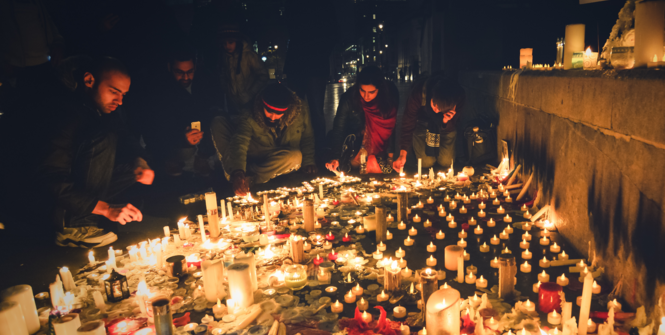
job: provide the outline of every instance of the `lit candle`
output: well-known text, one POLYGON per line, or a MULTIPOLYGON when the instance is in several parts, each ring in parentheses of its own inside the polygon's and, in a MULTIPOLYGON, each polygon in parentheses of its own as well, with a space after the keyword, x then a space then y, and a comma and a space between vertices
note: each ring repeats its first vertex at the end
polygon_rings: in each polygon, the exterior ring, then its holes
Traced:
POLYGON ((337 260, 338 256, 338 255, 333 249, 329 255, 328 253, 328 259, 332 261, 333 261, 337 260))
POLYGON ((532 235, 527 232, 525 232, 522 236, 524 240, 529 241, 531 241, 532 237, 532 235))
POLYGON ((434 256, 432 254, 430 257, 426 259, 426 265, 432 267, 436 266, 437 262, 436 258, 432 257, 434 256))
POLYGON ((313 259, 313 263, 318 266, 319 265, 322 263, 323 263, 324 259, 322 258, 317 254, 315 258, 313 259))
MULTIPOLYGON (((370 314, 365 311, 363 311, 363 313, 361 317, 362 319, 365 323, 369 323, 372 322, 373 318, 371 314, 370 314)), ((360 307, 359 308, 360 310, 360 307)))
POLYGON ((505 229, 504 229, 508 234, 512 234, 514 231, 513 227, 511 225, 507 225, 505 229))
POLYGON ((480 252, 485 253, 489 252, 490 248, 489 245, 485 244, 487 243, 485 241, 482 246, 481 244, 480 248, 479 246, 480 252))
POLYGON ((406 267, 407 261, 402 258, 399 258, 401 259, 397 261, 398 266, 401 268, 402 268, 406 267))
POLYGON ((487 223, 487 226, 490 227, 495 227, 496 223, 491 217, 487 223))
POLYGON ((365 230, 363 225, 359 225, 356 229, 356 233, 359 234, 364 234, 365 232, 365 230))
POLYGON ((395 252, 395 256, 399 258, 401 258, 405 257, 405 251, 399 247, 400 248, 396 251, 395 252))
POLYGON ((408 232, 409 236, 413 236, 417 235, 417 229, 416 231, 415 227, 412 226, 411 230, 410 228, 408 232))
POLYGON ((89 253, 88 257, 89 261, 89 264, 92 266, 96 263, 93 251, 91 250, 89 253))
POLYGON ((520 268, 521 272, 526 273, 530 273, 531 271, 531 266, 526 260, 524 263, 520 265, 520 268))
POLYGON ((529 222, 527 222, 523 224, 522 229, 526 231, 530 231, 533 225, 528 223, 529 222))
POLYGON ((467 212, 467 210, 464 205, 459 209, 459 213, 462 214, 466 214, 467 212))
POLYGON ((555 325, 559 325, 561 322, 561 314, 558 314, 555 309, 550 313, 548 313, 547 319, 550 324, 555 325))
POLYGON ((561 250, 560 246, 555 242, 554 241, 553 245, 550 246, 550 252, 555 253, 559 253, 561 250))
POLYGON ((608 302, 607 307, 609 311, 612 308, 614 308, 614 311, 617 312, 621 312, 622 308, 622 304, 620 303, 615 299, 613 300, 608 302))
POLYGON ((490 262, 490 266, 493 268, 499 268, 499 261, 497 257, 496 257, 490 262))
POLYGON ((389 213, 387 217, 386 216, 386 221, 388 222, 392 222, 394 221, 394 217, 391 217, 393 216, 389 213))
POLYGON ((533 288, 532 288, 534 293, 539 293, 540 285, 541 287, 541 283, 539 280, 537 283, 533 284, 533 288))
POLYGON ((479 210, 480 208, 481 210, 486 208, 486 203, 485 205, 483 201, 481 201, 481 202, 478 206, 479 210))
POLYGON ((445 238, 445 233, 441 232, 443 231, 441 230, 437 233, 436 234, 436 239, 439 239, 440 240, 445 238))
POLYGON ((549 282, 550 277, 549 274, 546 273, 544 269, 542 272, 543 273, 538 274, 538 278, 539 282, 549 282))
POLYGON ((458 233, 458 237, 461 238, 467 238, 467 236, 468 236, 466 231, 463 229, 458 233))
POLYGON ((415 223, 421 222, 421 218, 420 218, 417 213, 413 218, 413 220, 412 218, 413 222, 417 222, 415 223))
POLYGON ((484 325, 489 328, 493 331, 497 331, 499 326, 499 324, 492 316, 490 319, 485 321, 484 325))
MULTIPOLYGON (((500 201, 497 197, 496 199, 496 194, 495 197, 493 201, 492 202, 493 205, 500 205, 500 201)), ((502 214, 501 212, 500 214, 502 214)))
POLYGON ((445 199, 444 197, 444 202, 450 202, 451 200, 452 199, 448 196, 450 195, 446 195, 445 199))
POLYGON ((527 260, 531 259, 533 254, 528 251, 530 250, 526 249, 527 250, 523 251, 521 255, 523 259, 527 260))
POLYGON ((542 260, 539 260, 539 266, 542 268, 549 268, 550 266, 550 261, 548 260, 547 259, 545 255, 542 260))
POLYGON ((478 215, 480 218, 484 218, 486 215, 486 213, 482 210, 484 209, 480 209, 479 213, 478 211, 478 215))
MULTIPOLYGON (((343 304, 340 303, 338 299, 334 304, 331 305, 331 311, 332 313, 336 313, 338 314, 343 312, 343 304)), ((355 296, 354 297, 355 299, 355 296)))
MULTIPOLYGON (((360 300, 356 302, 358 309, 362 311, 366 311, 368 309, 369 305, 368 301, 367 301, 362 296, 360 300)), ((364 316, 367 313, 363 313, 364 316)), ((370 316, 371 318, 371 315, 370 316)))
POLYGON ((463 250, 463 257, 465 261, 471 260, 470 259, 470 254, 467 253, 466 250, 463 250))
POLYGON ((364 293, 364 289, 357 283, 358 284, 354 287, 352 289, 353 294, 357 295, 355 296, 362 295, 364 293))
MULTIPOLYGON (((587 322, 587 333, 593 333, 596 331, 597 325, 589 318, 587 322)), ((658 335, 662 335, 665 334, 665 322, 661 322, 660 331, 659 329, 658 335)))
POLYGON ((393 312, 393 318, 403 318, 405 317, 407 312, 406 308, 401 306, 396 306, 398 307, 394 307, 393 312))
POLYGON ((528 299, 527 300, 523 305, 524 309, 529 312, 531 312, 535 311, 535 304, 528 299))
MULTIPOLYGON (((501 206, 497 209, 497 213, 499 214, 503 214, 505 213, 505 209, 501 208, 503 207, 501 206)), ((498 200, 499 199, 495 200, 498 201, 498 200)))
POLYGON ((431 221, 428 219, 424 222, 423 227, 428 228, 426 227, 431 227, 432 225, 431 221))
POLYGON ((303 250, 306 251, 310 251, 311 249, 311 244, 310 244, 305 241, 303 244, 303 250))
MULTIPOLYGON (((507 223, 511 223, 512 222, 512 218, 507 214, 506 215, 503 219, 503 221, 507 223)), ((511 228, 512 230, 512 227, 511 228)))
POLYGON ((509 238, 509 234, 505 231, 505 228, 499 235, 500 239, 507 239, 509 238))
POLYGON ((356 296, 353 292, 352 289, 351 291, 348 291, 348 292, 344 297, 345 302, 348 303, 354 303, 356 300, 356 296))
POLYGON ((505 194, 505 202, 510 203, 514 202, 513 201, 513 200, 510 196, 509 192, 507 190, 505 194))
POLYGON ((407 239, 404 240, 404 245, 407 246, 411 246, 413 245, 415 240, 411 239, 410 236, 407 236, 407 239))
POLYGON ((557 281, 555 282, 561 286, 567 286, 569 283, 569 279, 565 277, 565 274, 562 274, 561 277, 557 277, 557 281))
POLYGON ((490 239, 490 243, 493 245, 499 245, 500 243, 500 239, 495 235, 490 239))
POLYGON ((467 242, 462 238, 461 237, 460 241, 457 242, 457 245, 463 248, 465 248, 467 246, 467 242))
POLYGON ((490 199, 491 198, 493 199, 497 197, 497 195, 495 191, 491 191, 490 195, 490 199))
POLYGON ((377 246, 377 249, 382 252, 386 250, 386 244, 384 244, 381 240, 380 242, 377 246))
POLYGON ((374 259, 382 259, 383 257, 383 253, 378 249, 373 253, 372 254, 374 259))
POLYGON ((592 293, 595 294, 599 294, 601 291, 601 286, 597 284, 597 283, 594 279, 592 286, 592 293))
POLYGON ((488 281, 481 275, 476 281, 476 288, 486 288, 488 284, 488 281))
POLYGON ((529 241, 528 243, 524 238, 521 243, 520 241, 520 248, 524 249, 528 249, 530 245, 529 241))
POLYGON ((449 221, 454 221, 454 216, 453 218, 452 213, 449 213, 447 217, 446 216, 446 221, 451 222, 449 221))
POLYGON ((476 282, 476 276, 474 274, 470 272, 466 277, 465 275, 465 282, 468 284, 475 284, 476 282))
POLYGON ((427 251, 430 252, 435 252, 437 248, 436 245, 433 245, 433 242, 429 242, 431 243, 427 246, 427 251))
POLYGON ((449 204, 449 209, 451 209, 452 210, 457 208, 457 204, 456 201, 452 200, 449 204))
POLYGON ((429 204, 433 204, 434 202, 433 198, 431 196, 427 199, 427 203, 429 204))
POLYGON ((388 229, 386 232, 386 238, 387 240, 391 240, 393 239, 393 235, 388 229))
POLYGON ((381 294, 377 295, 377 301, 379 302, 383 302, 388 300, 389 299, 389 295, 386 294, 384 290, 382 290, 381 294))
POLYGON ((523 204, 522 208, 521 206, 521 211, 522 211, 526 212, 528 209, 526 206, 526 204, 523 204))
POLYGON ((479 226, 477 226, 474 230, 474 234, 479 235, 481 235, 483 233, 483 229, 479 226))
POLYGON ((404 230, 406 229, 406 225, 402 220, 398 225, 398 230, 404 230))
POLYGON ((402 276, 405 278, 407 278, 411 276, 412 274, 412 270, 411 270, 407 267, 405 267, 402 271, 402 276))
POLYGON ((563 251, 558 255, 558 259, 562 261, 568 260, 569 259, 569 255, 564 252, 566 251, 563 251))
POLYGON ((452 221, 448 222, 449 229, 450 228, 452 229, 457 227, 457 223, 455 221, 452 221))
POLYGON ((445 217, 446 215, 446 210, 445 212, 444 208, 440 208, 438 212, 438 216, 441 217, 445 217))
POLYGON ((540 245, 544 245, 543 246, 549 245, 550 241, 547 237, 548 236, 543 236, 540 240, 540 245))

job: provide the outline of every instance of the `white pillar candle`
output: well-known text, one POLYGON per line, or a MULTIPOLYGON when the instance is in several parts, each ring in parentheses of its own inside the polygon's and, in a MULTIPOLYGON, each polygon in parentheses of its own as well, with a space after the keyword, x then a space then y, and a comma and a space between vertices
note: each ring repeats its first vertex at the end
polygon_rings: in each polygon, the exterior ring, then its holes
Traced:
POLYGON ((71 313, 56 319, 53 322, 53 326, 56 335, 77 335, 77 329, 81 326, 81 322, 79 316, 79 314, 75 313, 71 313))
POLYGON ((70 271, 67 267, 62 267, 59 271, 65 291, 73 291, 76 287, 76 285, 73 279, 72 275, 70 271))
MULTIPOLYGON (((27 329, 30 334, 36 333, 40 328, 40 324, 33 293, 31 286, 27 285, 17 285, 3 290, 0 294, 1 301, 10 301, 18 303, 20 306, 21 312, 24 318, 27 329)), ((0 334, 4 334, 1 331, 0 334)))
POLYGON ((201 265, 203 276, 205 296, 208 302, 213 302, 226 297, 226 292, 224 284, 224 263, 222 259, 218 259, 214 260, 204 260, 201 265))
POLYGON ((457 280, 459 283, 463 283, 464 281, 464 258, 463 254, 461 255, 459 255, 457 259, 457 280))
POLYGON ((245 263, 236 263, 229 266, 227 270, 230 296, 234 301, 236 308, 245 308, 254 304, 254 299, 250 271, 250 266, 245 263))
POLYGON ((418 158, 418 179, 421 179, 422 165, 422 158, 418 158))
POLYGON ((450 245, 445 247, 445 258, 444 265, 447 270, 452 271, 456 271, 458 268, 458 259, 461 255, 463 258, 463 253, 464 249, 456 245, 450 245))
POLYGON ((635 67, 646 67, 655 55, 657 62, 663 58, 663 43, 665 27, 665 2, 661 1, 638 1, 635 6, 635 37, 634 51, 635 67))
POLYGON ((27 326, 19 303, 14 301, 5 301, 0 303, 0 335, 27 335, 29 334, 27 326))
POLYGON ((236 263, 245 263, 249 265, 250 277, 252 288, 252 292, 258 289, 258 282, 257 277, 256 266, 255 255, 252 253, 247 253, 241 252, 235 256, 234 261, 236 263))
POLYGON ((171 233, 170 235, 170 227, 168 226, 164 226, 163 229, 165 237, 170 237, 171 233))
MULTIPOLYGON (((218 237, 220 233, 219 228, 219 217, 217 203, 216 192, 206 192, 205 195, 205 200, 207 212, 208 220, 208 226, 210 234, 210 237, 214 239, 218 237)), ((199 219, 201 223, 202 219, 199 219)), ((205 241, 205 235, 204 238, 205 241)))
POLYGON ((574 52, 580 52, 584 51, 585 28, 585 24, 572 24, 566 26, 565 31, 564 63, 564 70, 572 69, 572 57, 574 52))
POLYGON ((451 288, 439 290, 433 293, 427 301, 426 312, 426 328, 428 333, 434 335, 460 335, 460 312, 459 305, 460 295, 459 291, 451 288))
POLYGON ((115 254, 113 247, 109 247, 108 254, 108 260, 112 266, 113 268, 117 268, 115 254))
POLYGON ((227 205, 228 215, 227 217, 229 222, 234 221, 234 219, 232 203, 230 200, 228 203, 227 201, 227 205))
POLYGON ((580 311, 578 331, 578 335, 587 335, 587 322, 589 318, 592 297, 592 293, 593 277, 591 273, 587 273, 586 277, 584 278, 584 282, 582 296, 582 302, 580 307, 580 311))

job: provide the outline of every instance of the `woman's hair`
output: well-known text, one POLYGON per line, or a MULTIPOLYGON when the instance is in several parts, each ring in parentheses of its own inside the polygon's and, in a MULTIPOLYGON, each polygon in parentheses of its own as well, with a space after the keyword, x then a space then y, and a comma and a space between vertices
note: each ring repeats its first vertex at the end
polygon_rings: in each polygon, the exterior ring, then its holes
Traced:
POLYGON ((357 99, 363 99, 360 95, 359 90, 361 85, 373 85, 378 89, 378 93, 376 97, 378 105, 384 117, 388 115, 391 112, 392 108, 396 108, 396 97, 391 94, 390 86, 383 73, 377 66, 367 66, 358 75, 355 83, 356 88, 353 93, 357 99))
POLYGON ((435 84, 432 90, 432 101, 435 106, 445 111, 449 110, 456 106, 458 110, 463 107, 465 99, 465 91, 457 81, 449 79, 444 79, 435 84))

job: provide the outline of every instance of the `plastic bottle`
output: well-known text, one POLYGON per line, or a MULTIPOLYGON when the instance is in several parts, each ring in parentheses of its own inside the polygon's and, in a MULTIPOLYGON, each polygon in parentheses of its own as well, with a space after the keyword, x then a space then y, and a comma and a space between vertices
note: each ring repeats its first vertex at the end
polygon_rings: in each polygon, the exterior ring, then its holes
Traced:
POLYGON ((367 172, 367 156, 368 154, 364 146, 361 146, 361 148, 359 152, 360 158, 360 173, 362 174, 366 174, 367 172))

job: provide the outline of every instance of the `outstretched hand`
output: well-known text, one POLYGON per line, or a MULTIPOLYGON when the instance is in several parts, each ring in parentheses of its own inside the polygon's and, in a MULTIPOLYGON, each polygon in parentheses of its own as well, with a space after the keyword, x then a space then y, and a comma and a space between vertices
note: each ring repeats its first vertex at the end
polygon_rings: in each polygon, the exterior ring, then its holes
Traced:
POLYGON ((339 161, 337 160, 332 160, 324 165, 329 170, 333 172, 337 171, 337 170, 339 166, 339 161))

